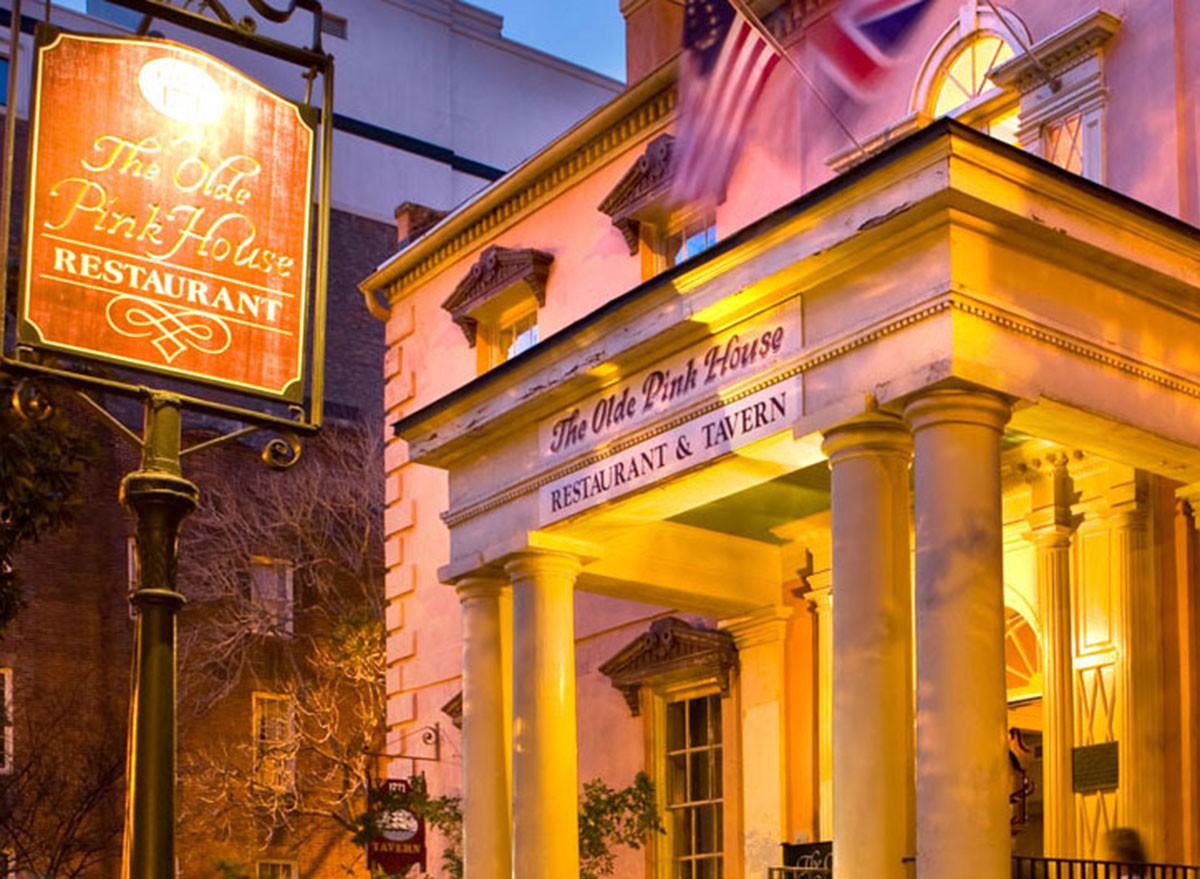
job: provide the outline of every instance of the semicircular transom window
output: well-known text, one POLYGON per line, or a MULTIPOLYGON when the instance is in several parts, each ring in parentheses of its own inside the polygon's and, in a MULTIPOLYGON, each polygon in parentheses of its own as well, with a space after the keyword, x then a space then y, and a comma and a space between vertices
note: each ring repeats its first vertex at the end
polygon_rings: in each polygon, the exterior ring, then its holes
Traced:
MULTIPOLYGON (((978 32, 946 64, 934 93, 931 110, 935 117, 953 114, 961 108, 978 101, 994 88, 988 76, 992 69, 1013 57, 1013 48, 998 35, 978 32)), ((1012 145, 1017 142, 1018 107, 1014 104, 970 123, 996 138, 1012 145)))
POLYGON ((1042 692, 1042 667, 1039 638, 1033 627, 1019 612, 1011 608, 1005 608, 1005 640, 1006 682, 1009 700, 1018 700, 1040 696, 1042 692))

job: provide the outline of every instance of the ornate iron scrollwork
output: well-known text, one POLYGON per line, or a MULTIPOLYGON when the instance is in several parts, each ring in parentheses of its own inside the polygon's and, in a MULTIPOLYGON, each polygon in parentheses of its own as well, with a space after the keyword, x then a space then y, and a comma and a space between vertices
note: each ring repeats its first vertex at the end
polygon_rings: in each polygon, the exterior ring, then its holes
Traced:
POLYGON ((30 379, 22 379, 15 385, 11 399, 11 403, 15 411, 26 421, 35 423, 47 420, 53 413, 54 407, 52 402, 30 379))
POLYGON ((296 464, 301 456, 302 446, 298 435, 290 432, 284 432, 277 436, 273 437, 265 443, 261 453, 261 458, 264 464, 272 470, 281 471, 288 469, 296 464))
MULTIPOLYGON (((139 35, 148 34, 152 21, 159 19, 173 22, 274 54, 284 46, 266 37, 258 37, 258 22, 250 14, 239 18, 229 11, 224 0, 111 0, 116 4, 142 14, 143 18, 137 31, 139 35)), ((288 23, 297 10, 309 12, 313 17, 312 46, 307 51, 315 63, 321 59, 327 60, 321 44, 323 10, 319 0, 290 0, 284 5, 278 6, 264 0, 246 0, 252 12, 264 21, 276 24, 288 23)), ((298 60, 292 53, 292 60, 298 60)))

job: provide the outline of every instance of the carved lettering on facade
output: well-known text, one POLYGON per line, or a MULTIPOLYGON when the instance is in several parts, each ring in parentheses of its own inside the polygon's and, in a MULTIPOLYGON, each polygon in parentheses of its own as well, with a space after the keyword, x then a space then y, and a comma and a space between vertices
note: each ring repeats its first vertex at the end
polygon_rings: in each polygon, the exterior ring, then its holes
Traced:
POLYGON ((596 463, 552 482, 541 489, 539 502, 540 520, 543 525, 569 516, 602 502, 616 498, 766 437, 788 427, 799 415, 799 380, 791 380, 772 385, 744 397, 711 407, 701 407, 694 417, 672 430, 656 434, 616 454, 606 456, 596 463))
POLYGON ((665 413, 711 394, 725 391, 752 377, 766 373, 799 351, 801 342, 798 314, 794 305, 745 323, 714 338, 693 346, 544 422, 538 432, 543 461, 563 460, 651 422, 665 413))

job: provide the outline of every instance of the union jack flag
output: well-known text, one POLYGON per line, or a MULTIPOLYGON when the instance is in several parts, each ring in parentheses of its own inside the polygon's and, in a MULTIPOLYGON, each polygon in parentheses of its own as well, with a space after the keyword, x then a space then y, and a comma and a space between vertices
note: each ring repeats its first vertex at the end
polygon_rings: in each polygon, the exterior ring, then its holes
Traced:
POLYGON ((675 169, 672 191, 676 201, 720 200, 742 147, 750 115, 770 75, 780 58, 761 33, 726 0, 686 0, 679 82, 679 120, 675 148, 675 169))
POLYGON ((913 29, 934 0, 845 0, 814 30, 813 43, 825 72, 850 96, 860 99, 867 95, 882 71, 894 63, 913 29))

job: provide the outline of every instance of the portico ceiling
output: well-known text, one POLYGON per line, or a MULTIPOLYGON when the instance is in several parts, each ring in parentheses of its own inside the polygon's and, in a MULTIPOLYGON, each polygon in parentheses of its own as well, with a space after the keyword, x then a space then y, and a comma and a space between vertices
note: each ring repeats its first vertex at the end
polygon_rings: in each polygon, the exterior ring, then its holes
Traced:
POLYGON ((669 521, 777 545, 787 543, 770 530, 828 509, 830 505, 830 475, 828 465, 822 462, 767 482, 715 500, 672 517, 669 521))

